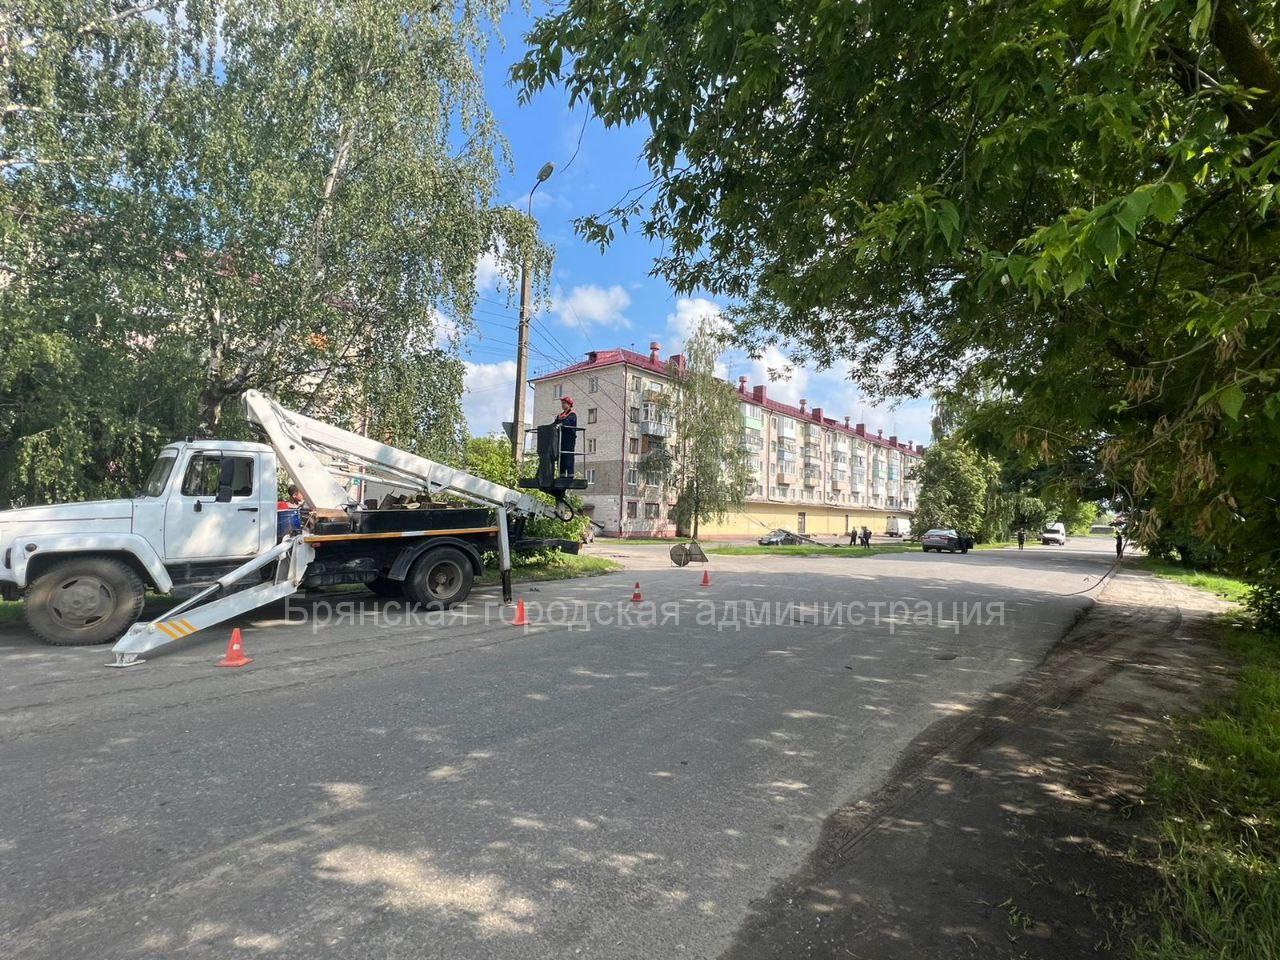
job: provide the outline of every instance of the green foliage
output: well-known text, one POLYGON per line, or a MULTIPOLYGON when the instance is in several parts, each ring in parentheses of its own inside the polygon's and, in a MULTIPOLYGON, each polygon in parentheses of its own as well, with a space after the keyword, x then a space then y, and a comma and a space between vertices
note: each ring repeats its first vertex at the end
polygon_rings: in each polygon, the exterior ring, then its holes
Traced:
MULTIPOLYGON (((554 551, 542 551, 513 555, 513 578, 516 582, 527 581, 547 581, 608 574, 621 569, 621 565, 615 561, 600 556, 566 554, 554 551)), ((499 578, 495 557, 491 557, 481 582, 496 582, 499 578)))
POLYGON ((704 320, 686 343, 683 369, 672 365, 669 372, 675 387, 658 401, 659 413, 672 423, 674 437, 661 447, 651 448, 640 465, 649 481, 674 484, 678 496, 673 513, 678 531, 688 531, 696 541, 701 523, 725 518, 744 505, 753 477, 742 441, 742 424, 739 401, 732 387, 715 375, 715 366, 724 347, 723 332, 704 320))
POLYGON ((917 465, 912 469, 911 478, 920 483, 916 510, 912 522, 912 529, 918 536, 930 529, 954 529, 962 534, 975 535, 983 532, 988 503, 988 491, 998 479, 998 466, 993 459, 979 454, 969 444, 955 439, 945 438, 927 449, 917 465))
POLYGON ((614 208, 579 223, 582 234, 603 243, 633 224, 666 244, 658 270, 679 290, 704 289, 740 303, 738 331, 749 346, 781 339, 801 358, 847 366, 873 398, 946 385, 942 393, 976 399, 986 425, 1024 469, 1061 484, 1061 503, 1107 499, 1135 516, 1134 532, 1143 543, 1196 536, 1230 569, 1269 583, 1280 582, 1280 516, 1273 493, 1280 464, 1280 245, 1277 39, 1272 5, 1234 0, 1037 0, 1001 5, 940 0, 776 3, 754 0, 688 5, 669 0, 568 0, 539 21, 514 76, 527 93, 558 83, 609 124, 645 120, 651 181, 614 208))
MULTIPOLYGON (((522 461, 518 471, 512 458, 509 440, 492 437, 472 437, 466 441, 462 468, 475 475, 510 488, 516 488, 520 478, 532 478, 536 473, 536 460, 529 458, 522 461)), ((572 541, 581 541, 588 522, 584 513, 582 500, 570 495, 566 500, 575 513, 573 520, 565 521, 554 518, 539 518, 528 521, 525 531, 526 536, 536 538, 565 539, 572 541)), ((554 498, 538 491, 526 490, 525 492, 549 504, 554 504, 554 498)))
POLYGON ((1245 960, 1267 960, 1280 952, 1280 639, 1275 634, 1222 628, 1221 643, 1243 663, 1236 689, 1222 704, 1182 726, 1173 749, 1156 765, 1152 792, 1164 844, 1157 867, 1164 884, 1153 906, 1160 925, 1154 934, 1138 943, 1134 955, 1142 960, 1182 960, 1195 957, 1230 957, 1245 960))
POLYGON ((498 165, 506 151, 485 103, 479 70, 488 28, 507 8, 500 0, 416 7, 379 0, 156 0, 20 0, 0 11, 0 500, 48 500, 128 492, 158 445, 181 435, 242 435, 232 399, 251 386, 276 394, 286 405, 448 461, 462 453, 461 365, 441 343, 465 331, 475 298, 474 269, 479 255, 494 252, 510 267, 527 257, 544 278, 550 256, 527 217, 498 203, 498 165))

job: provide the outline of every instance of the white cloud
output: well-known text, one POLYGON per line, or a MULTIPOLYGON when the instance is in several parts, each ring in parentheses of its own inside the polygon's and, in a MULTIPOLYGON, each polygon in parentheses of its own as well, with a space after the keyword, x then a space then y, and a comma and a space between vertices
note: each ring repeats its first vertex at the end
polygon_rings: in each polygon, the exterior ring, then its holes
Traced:
POLYGON ((566 297, 559 289, 552 300, 551 310, 565 327, 584 329, 592 327, 626 328, 631 326, 624 312, 631 302, 630 296, 622 286, 615 284, 605 288, 589 284, 574 286, 566 297))
POLYGON ((482 296, 491 295, 496 291, 506 291, 510 284, 502 269, 498 254, 493 252, 486 252, 477 260, 476 269, 476 286, 478 294, 482 296))
POLYGON ((768 346, 761 357, 752 360, 753 374, 752 384, 767 384, 769 398, 797 406, 801 398, 809 399, 806 393, 810 377, 809 371, 803 367, 795 367, 776 346, 768 346))
MULTIPOLYGON (((512 360, 489 364, 479 364, 464 360, 464 391, 462 406, 470 434, 476 436, 503 435, 503 421, 509 421, 513 416, 515 375, 516 362, 512 360)), ((531 398, 527 398, 526 411, 531 411, 531 398)))
POLYGON ((730 326, 720 306, 713 301, 705 298, 692 298, 682 297, 677 299, 675 311, 667 315, 666 322, 668 331, 674 336, 677 342, 673 347, 677 352, 683 348, 683 344, 692 336, 702 322, 707 321, 715 329, 728 333, 730 326))

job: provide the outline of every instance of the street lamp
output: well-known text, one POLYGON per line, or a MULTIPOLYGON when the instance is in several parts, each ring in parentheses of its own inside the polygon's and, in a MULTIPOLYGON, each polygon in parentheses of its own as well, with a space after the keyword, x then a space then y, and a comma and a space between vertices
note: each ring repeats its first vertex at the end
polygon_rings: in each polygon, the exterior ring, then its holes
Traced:
MULTIPOLYGON (((531 297, 531 266, 527 252, 522 263, 517 352, 514 415, 512 430, 512 451, 514 463, 519 464, 522 458, 524 443, 523 431, 529 340, 529 301, 531 297)), ((554 170, 554 164, 548 161, 538 172, 536 181, 528 195, 528 215, 532 221, 532 197, 538 186, 549 178, 554 170)))

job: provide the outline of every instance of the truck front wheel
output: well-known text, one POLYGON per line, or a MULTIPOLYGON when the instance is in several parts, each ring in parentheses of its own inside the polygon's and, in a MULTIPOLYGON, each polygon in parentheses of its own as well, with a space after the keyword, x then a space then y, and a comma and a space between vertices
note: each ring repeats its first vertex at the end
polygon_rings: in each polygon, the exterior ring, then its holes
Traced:
POLYGON ((451 607, 464 601, 468 595, 473 581, 473 571, 470 559, 460 550, 450 547, 441 547, 427 552, 415 562, 404 584, 405 593, 411 599, 422 606, 430 609, 451 607))
POLYGON ((47 643, 60 646, 91 645, 109 642, 121 636, 140 616, 145 598, 145 587, 138 575, 126 564, 107 556, 62 559, 36 578, 27 592, 24 605, 26 619, 32 631, 47 643))

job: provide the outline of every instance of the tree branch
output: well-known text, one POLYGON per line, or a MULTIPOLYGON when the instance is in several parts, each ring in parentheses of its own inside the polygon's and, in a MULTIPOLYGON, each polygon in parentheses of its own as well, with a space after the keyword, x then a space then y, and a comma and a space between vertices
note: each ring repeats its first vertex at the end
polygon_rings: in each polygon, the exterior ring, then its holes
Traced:
POLYGON ((1235 0, 1217 0, 1210 28, 1210 38, 1221 55, 1226 66, 1244 87, 1263 91, 1263 95, 1246 112, 1250 130, 1269 124, 1280 105, 1280 74, 1252 33, 1247 22, 1241 14, 1235 0))

